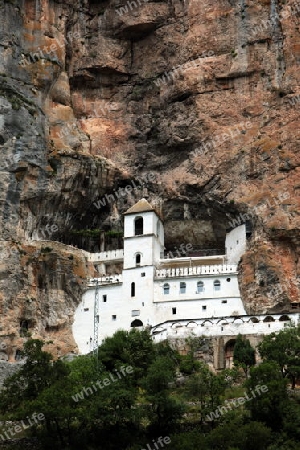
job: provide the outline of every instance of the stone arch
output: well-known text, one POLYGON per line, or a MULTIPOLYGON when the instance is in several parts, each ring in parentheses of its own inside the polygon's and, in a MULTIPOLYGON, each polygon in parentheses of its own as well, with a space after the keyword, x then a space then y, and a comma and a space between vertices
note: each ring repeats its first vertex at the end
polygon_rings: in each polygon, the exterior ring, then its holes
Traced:
POLYGON ((184 325, 180 322, 174 322, 171 326, 172 329, 174 329, 182 327, 184 325))
POLYGON ((289 316, 287 315, 282 315, 279 319, 279 321, 290 321, 291 320, 289 316))
POLYGON ((191 321, 187 323, 186 327, 189 328, 194 328, 198 326, 198 324, 196 323, 197 322, 191 321))
POLYGON ((267 315, 263 321, 264 323, 275 322, 275 320, 272 316, 268 315, 268 317, 267 315))
POLYGON ((239 317, 236 317, 233 322, 234 323, 244 323, 243 319, 239 317))
POLYGON ((143 322, 141 320, 137 319, 136 319, 132 322, 131 323, 131 327, 141 327, 143 326, 143 322))
POLYGON ((236 341, 235 337, 227 341, 224 347, 225 367, 226 368, 232 368, 233 366, 233 360, 234 348, 236 341))
POLYGON ((208 320, 205 320, 202 324, 202 326, 211 326, 213 324, 212 321, 208 320))

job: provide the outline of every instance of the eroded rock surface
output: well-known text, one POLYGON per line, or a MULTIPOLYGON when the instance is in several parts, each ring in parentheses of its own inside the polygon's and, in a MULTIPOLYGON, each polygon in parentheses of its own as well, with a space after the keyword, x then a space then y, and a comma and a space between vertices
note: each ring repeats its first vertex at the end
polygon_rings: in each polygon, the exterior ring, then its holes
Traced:
POLYGON ((237 0, 106 1, 70 0, 0 0, 0 183, 1 255, 0 278, 1 339, 9 346, 8 359, 12 359, 26 337, 20 335, 20 323, 25 320, 33 336, 54 340, 53 348, 58 356, 76 350, 71 330, 74 311, 83 291, 85 278, 93 273, 80 249, 65 247, 63 243, 78 243, 73 236, 81 235, 80 246, 100 250, 102 244, 83 229, 122 232, 122 213, 144 195, 161 211, 165 219, 167 247, 190 242, 195 248, 224 249, 225 232, 234 218, 239 224, 246 218, 253 225, 247 251, 241 262, 240 285, 246 308, 249 312, 290 311, 290 302, 299 303, 299 72, 300 44, 299 35, 300 7, 291 0, 237 0), (114 194, 135 180, 150 173, 152 177, 125 196, 114 194))

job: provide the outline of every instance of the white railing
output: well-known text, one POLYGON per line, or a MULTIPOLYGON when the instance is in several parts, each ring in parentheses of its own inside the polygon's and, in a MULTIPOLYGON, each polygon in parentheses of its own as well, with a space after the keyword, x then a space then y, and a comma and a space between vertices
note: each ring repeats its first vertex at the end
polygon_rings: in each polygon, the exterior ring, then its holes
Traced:
POLYGON ((171 268, 161 269, 157 269, 155 275, 156 278, 176 277, 185 276, 193 276, 209 274, 224 274, 237 272, 237 265, 200 265, 202 266, 188 267, 171 268))
POLYGON ((98 285, 104 285, 109 284, 122 283, 123 281, 122 275, 114 274, 116 275, 105 275, 99 278, 90 278, 88 282, 88 286, 96 286, 98 281, 98 285))
POLYGON ((103 252, 95 253, 89 253, 87 257, 88 257, 88 261, 95 262, 103 262, 107 261, 120 260, 124 258, 124 250, 122 249, 118 249, 116 250, 112 250, 103 252))

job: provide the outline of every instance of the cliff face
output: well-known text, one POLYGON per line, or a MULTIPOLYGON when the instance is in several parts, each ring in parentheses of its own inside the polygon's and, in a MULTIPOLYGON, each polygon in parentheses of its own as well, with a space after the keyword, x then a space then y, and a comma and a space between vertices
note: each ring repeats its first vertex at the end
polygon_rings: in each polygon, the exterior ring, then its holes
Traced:
MULTIPOLYGON (((1 337, 7 346, 2 359, 13 359, 24 338, 24 326, 35 337, 51 338, 57 355, 77 350, 71 332, 74 311, 81 297, 85 278, 93 273, 80 249, 63 245, 76 242, 74 236, 97 235, 96 230, 122 231, 122 212, 143 196, 159 208, 165 219, 167 246, 190 243, 195 247, 223 250, 226 228, 247 220, 252 224, 252 235, 248 242, 248 249, 241 262, 240 288, 248 312, 289 311, 291 302, 299 302, 299 133, 298 129, 300 37, 299 30, 300 6, 290 0, 189 0, 185 1, 105 0, 101 2, 89 0, 0 0, 0 170, 1 264, 0 279, 1 337)), ((91 249, 99 250, 103 244, 95 238, 91 249)))

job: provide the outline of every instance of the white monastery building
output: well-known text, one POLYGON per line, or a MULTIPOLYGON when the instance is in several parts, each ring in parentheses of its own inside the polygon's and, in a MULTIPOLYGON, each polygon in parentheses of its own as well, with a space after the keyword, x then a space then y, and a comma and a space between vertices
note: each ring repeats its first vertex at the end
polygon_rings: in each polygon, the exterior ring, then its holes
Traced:
MULTIPOLYGON (((298 312, 287 315, 266 315, 247 316, 239 291, 237 265, 246 248, 246 227, 244 223, 227 234, 225 244, 226 254, 218 256, 164 258, 164 231, 163 224, 157 212, 146 200, 142 199, 128 210, 124 215, 124 250, 119 250, 88 254, 88 260, 98 266, 100 277, 89 281, 87 289, 76 311, 73 327, 73 335, 80 351, 83 355, 93 350, 95 293, 97 288, 99 313, 98 322, 99 330, 98 339, 100 344, 105 337, 111 336, 119 329, 129 330, 133 327, 150 327, 153 338, 157 341, 172 337, 187 337, 191 332, 197 336, 235 336, 240 333, 247 335, 265 334, 279 330, 292 320, 297 323, 299 319, 298 312), (106 267, 112 264, 122 264, 124 268, 118 274, 107 275, 106 267)), ((181 253, 186 253, 187 246, 181 246, 181 253)))

